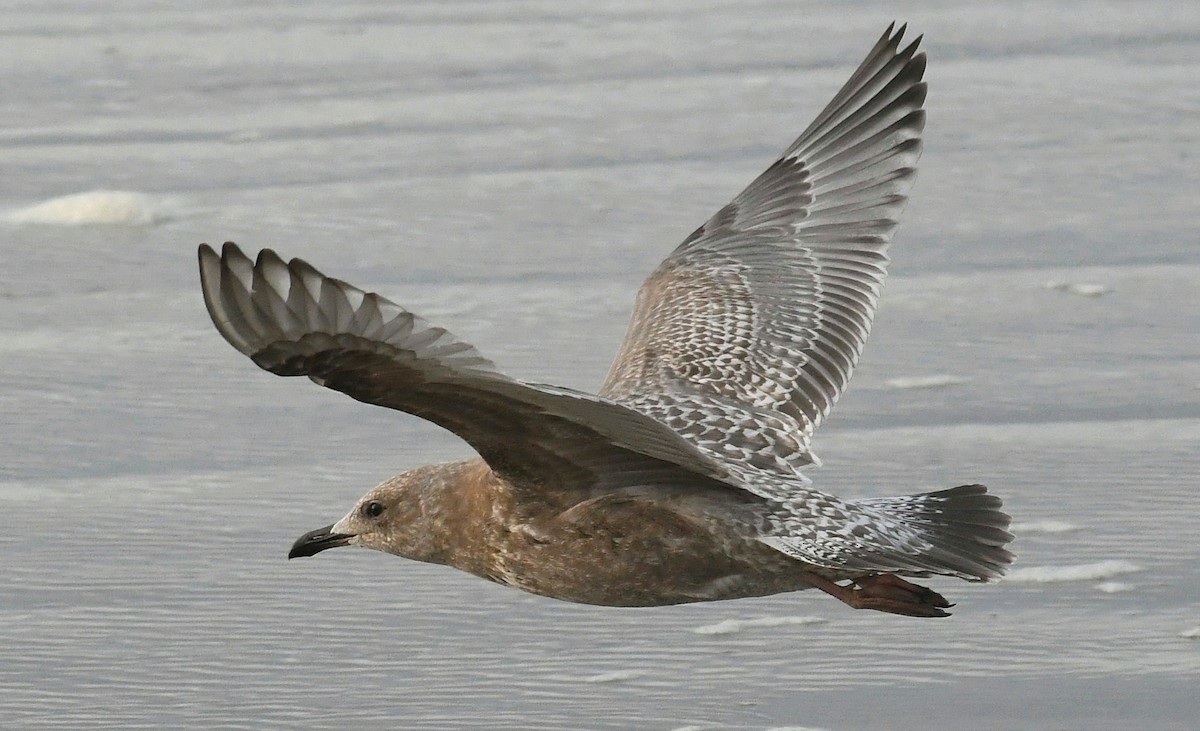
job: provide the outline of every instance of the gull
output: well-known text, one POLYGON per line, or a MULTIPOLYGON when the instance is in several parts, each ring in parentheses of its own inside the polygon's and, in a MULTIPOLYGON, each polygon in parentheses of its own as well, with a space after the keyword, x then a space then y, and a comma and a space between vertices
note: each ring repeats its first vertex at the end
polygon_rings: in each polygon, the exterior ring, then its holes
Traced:
POLYGON ((371 488, 342 519, 298 538, 288 558, 310 556, 334 547, 358 546, 459 569, 504 585, 567 601, 607 606, 652 606, 766 595, 816 588, 854 607, 919 617, 948 617, 946 598, 905 578, 940 575, 981 582, 1002 576, 1013 557, 1005 547, 1012 539, 1000 499, 977 484, 897 497, 844 498, 816 490, 801 470, 819 464, 809 443, 846 386, 869 332, 888 261, 886 250, 913 181, 922 146, 926 57, 892 24, 814 122, 758 178, 676 247, 641 286, 625 339, 597 394, 513 379, 468 344, 390 301, 263 248, 253 261, 234 243, 199 247, 200 278, 206 307, 218 331, 233 347, 276 376, 302 376, 363 402, 413 414, 457 434, 479 454, 474 459, 416 467, 371 488))

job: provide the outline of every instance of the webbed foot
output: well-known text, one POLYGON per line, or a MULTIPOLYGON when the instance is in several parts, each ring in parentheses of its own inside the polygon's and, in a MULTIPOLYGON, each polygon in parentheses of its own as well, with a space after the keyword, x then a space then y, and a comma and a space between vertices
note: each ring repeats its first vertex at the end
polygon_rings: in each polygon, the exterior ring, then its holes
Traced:
POLYGON ((945 609, 954 606, 941 595, 927 588, 909 582, 893 574, 879 574, 859 578, 844 586, 809 572, 802 575, 806 582, 854 608, 867 609, 915 617, 945 617, 950 615, 945 609))

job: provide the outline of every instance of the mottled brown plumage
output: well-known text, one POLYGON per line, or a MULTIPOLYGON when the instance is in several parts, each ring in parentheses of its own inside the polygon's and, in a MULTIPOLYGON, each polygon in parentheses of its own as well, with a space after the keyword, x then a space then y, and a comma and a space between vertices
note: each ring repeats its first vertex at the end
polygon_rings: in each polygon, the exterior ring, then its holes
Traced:
POLYGON ((416 468, 373 488, 343 519, 298 539, 290 556, 306 556, 339 545, 357 545, 456 568, 534 593, 582 603, 641 606, 753 596, 816 587, 856 607, 920 616, 945 616, 946 599, 898 577, 940 574, 980 581, 1001 575, 1010 561, 1008 517, 980 485, 892 498, 845 499, 812 489, 799 468, 816 462, 808 443, 846 385, 868 334, 887 261, 886 248, 913 179, 924 121, 924 56, 889 28, 835 98, 782 157, 670 254, 641 288, 626 338, 599 395, 511 379, 469 345, 383 298, 324 275, 298 258, 287 263, 267 248, 253 262, 234 244, 199 250, 205 305, 222 336, 261 367, 278 375, 303 376, 364 402, 414 414, 457 433, 479 453, 480 459, 416 468))
MULTIPOLYGON (((806 588, 803 565, 745 535, 754 511, 732 491, 658 488, 627 489, 580 500, 566 509, 543 502, 498 476, 482 459, 421 467, 390 479, 368 492, 343 520, 299 539, 292 554, 308 555, 332 543, 363 546, 422 561, 447 565, 529 592, 581 603, 621 606, 648 606, 769 594, 806 588), (384 508, 377 517, 370 516, 375 502, 384 508)), ((544 491, 551 499, 560 497, 553 489, 544 491)))

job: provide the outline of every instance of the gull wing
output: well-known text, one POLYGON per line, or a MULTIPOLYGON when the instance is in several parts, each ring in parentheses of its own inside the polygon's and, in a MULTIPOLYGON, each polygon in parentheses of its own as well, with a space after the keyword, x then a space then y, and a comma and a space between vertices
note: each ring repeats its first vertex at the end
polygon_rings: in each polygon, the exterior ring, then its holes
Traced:
POLYGON ((801 477, 798 468, 816 461, 810 450, 811 436, 845 388, 867 338, 887 264, 886 249, 914 178, 925 117, 924 53, 916 53, 920 38, 901 49, 904 28, 889 27, 848 81, 802 135, 767 170, 673 251, 641 287, 625 340, 599 394, 663 421, 709 454, 739 470, 801 477))
POLYGON ((264 369, 282 376, 302 376, 361 401, 414 414, 450 430, 468 442, 496 472, 519 487, 542 486, 549 501, 558 490, 568 503, 584 494, 630 485, 677 484, 714 485, 730 476, 727 471, 665 425, 626 407, 567 389, 522 383, 503 374, 472 346, 376 294, 326 276, 299 258, 286 263, 270 249, 263 249, 253 262, 233 243, 226 243, 219 254, 206 244, 198 249, 204 299, 213 323, 228 342, 264 369))

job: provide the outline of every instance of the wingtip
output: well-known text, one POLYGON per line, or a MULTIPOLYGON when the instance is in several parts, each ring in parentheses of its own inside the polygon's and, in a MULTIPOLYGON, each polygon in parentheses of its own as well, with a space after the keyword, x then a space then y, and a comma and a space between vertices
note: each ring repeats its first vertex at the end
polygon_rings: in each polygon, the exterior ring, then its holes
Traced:
POLYGON ((226 241, 222 244, 221 251, 221 259, 223 263, 228 263, 233 260, 244 260, 249 261, 249 259, 235 242, 231 241, 226 241))
POLYGON ((911 57, 914 60, 919 59, 924 60, 925 54, 923 51, 918 54, 918 49, 924 37, 923 33, 914 39, 898 53, 898 55, 911 57))
POLYGON ((250 294, 249 287, 251 263, 235 243, 228 241, 222 245, 220 255, 209 244, 201 244, 198 251, 199 256, 201 284, 206 308, 215 327, 234 348, 246 355, 251 355, 258 328, 255 322, 255 314, 248 306, 250 294))
POLYGON ((207 309, 212 317, 216 317, 214 297, 215 288, 219 286, 220 272, 220 258, 216 251, 207 243, 200 243, 197 252, 202 291, 207 309))
POLYGON ((282 258, 273 250, 269 248, 264 248, 259 251, 255 261, 255 269, 261 269, 267 266, 277 268, 286 268, 286 264, 282 258))
POLYGON ((900 24, 897 29, 897 21, 893 21, 883 35, 880 41, 894 49, 895 54, 901 56, 913 56, 924 39, 924 34, 919 34, 905 46, 901 50, 900 46, 908 29, 907 22, 900 24))

